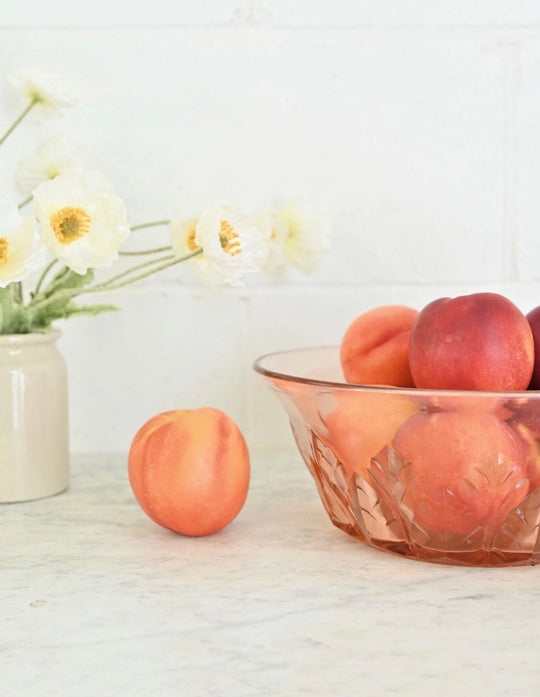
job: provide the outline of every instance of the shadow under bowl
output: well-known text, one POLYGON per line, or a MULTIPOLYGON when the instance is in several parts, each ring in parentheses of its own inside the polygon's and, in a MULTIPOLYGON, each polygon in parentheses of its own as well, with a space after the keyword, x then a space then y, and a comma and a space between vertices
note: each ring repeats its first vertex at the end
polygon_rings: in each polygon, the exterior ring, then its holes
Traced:
POLYGON ((445 564, 473 566, 514 566, 540 563, 540 391, 512 392, 485 392, 403 388, 349 384, 344 380, 337 346, 289 350, 265 355, 255 360, 254 369, 277 396, 286 411, 298 449, 315 482, 324 507, 333 524, 373 548, 416 560, 445 564))

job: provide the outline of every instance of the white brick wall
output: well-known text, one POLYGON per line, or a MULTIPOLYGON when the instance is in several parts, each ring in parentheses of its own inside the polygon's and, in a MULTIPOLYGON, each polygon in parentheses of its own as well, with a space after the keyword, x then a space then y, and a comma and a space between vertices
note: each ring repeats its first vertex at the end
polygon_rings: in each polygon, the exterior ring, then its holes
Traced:
MULTIPOLYGON (((91 163, 107 171, 124 197, 134 223, 178 213, 195 214, 220 195, 251 211, 295 196, 328 212, 333 228, 333 245, 322 268, 310 278, 291 273, 279 284, 259 276, 250 278, 247 289, 208 293, 180 268, 112 296, 123 312, 94 319, 76 319, 63 326, 62 349, 69 363, 73 450, 126 450, 136 429, 157 410, 212 404, 236 417, 252 444, 292 445, 287 422, 277 402, 253 376, 250 365, 257 354, 294 346, 338 343, 348 323, 363 309, 395 301, 419 307, 436 297, 480 290, 502 291, 527 311, 540 302, 540 3, 511 1, 301 1, 117 2, 69 3, 65 0, 20 0, 0 18, 0 63, 3 77, 30 61, 50 60, 97 73, 108 87, 105 100, 66 116, 66 126, 86 142, 91 163)), ((12 166, 34 144, 34 121, 1 149, 0 185, 9 187, 12 166)), ((3 85, 1 122, 7 124, 15 106, 3 85)), ((159 238, 155 233, 139 231, 141 244, 159 238)), ((50 121, 42 124, 51 132, 59 126, 50 121)))

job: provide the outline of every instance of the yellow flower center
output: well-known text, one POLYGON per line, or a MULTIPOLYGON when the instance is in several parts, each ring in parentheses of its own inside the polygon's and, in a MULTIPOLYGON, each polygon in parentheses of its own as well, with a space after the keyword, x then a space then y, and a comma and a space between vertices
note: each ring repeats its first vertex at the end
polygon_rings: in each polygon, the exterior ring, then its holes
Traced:
POLYGON ((227 220, 222 220, 219 235, 220 242, 223 250, 232 256, 242 253, 241 245, 239 241, 239 235, 227 220))
POLYGON ((0 266, 7 264, 9 257, 9 245, 8 241, 6 237, 0 237, 0 266))
POLYGON ((50 218, 50 223, 56 237, 61 244, 68 245, 80 238, 89 231, 91 219, 88 213, 82 208, 67 206, 54 213, 50 218))
POLYGON ((187 246, 190 251, 194 251, 198 249, 199 247, 196 242, 196 223, 190 230, 188 235, 187 238, 187 243, 186 241, 187 246))

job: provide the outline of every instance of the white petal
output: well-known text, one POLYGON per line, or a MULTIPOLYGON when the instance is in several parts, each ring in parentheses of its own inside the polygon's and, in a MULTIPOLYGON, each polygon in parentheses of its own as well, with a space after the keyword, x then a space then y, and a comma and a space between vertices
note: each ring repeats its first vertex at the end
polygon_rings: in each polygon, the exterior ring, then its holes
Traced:
POLYGON ((23 195, 28 196, 40 184, 61 174, 65 173, 74 167, 76 162, 75 155, 75 149, 73 143, 63 136, 54 136, 45 141, 32 153, 21 160, 15 171, 15 178, 18 189, 23 195))
POLYGON ((20 216, 12 226, 13 218, 12 210, 8 210, 7 216, 1 214, 6 212, 6 206, 3 201, 0 205, 0 236, 7 245, 7 257, 0 262, 0 287, 5 287, 11 283, 23 280, 33 271, 44 265, 46 257, 46 251, 37 231, 37 221, 30 215, 21 220, 20 216))
MULTIPOLYGON (((326 216, 311 209, 300 206, 293 203, 289 203, 266 214, 266 218, 271 220, 272 229, 275 234, 269 241, 270 250, 269 259, 275 262, 281 255, 291 264, 304 273, 311 273, 319 267, 329 246, 330 230, 326 216)), ((268 228, 268 223, 263 223, 263 230, 265 224, 268 228)), ((275 267, 282 268, 278 263, 275 267)))
POLYGON ((201 216, 197 225, 195 240, 197 244, 203 248, 204 255, 207 260, 222 277, 225 282, 231 285, 242 285, 241 278, 244 273, 258 271, 262 268, 267 255, 267 247, 254 221, 242 211, 225 204, 217 203, 211 205, 201 216))
POLYGON ((107 178, 98 171, 77 169, 43 183, 34 192, 34 205, 38 219, 41 225, 40 233, 44 242, 53 255, 77 273, 84 274, 90 268, 108 268, 118 257, 118 250, 130 233, 126 209, 122 200, 112 192, 112 186, 107 178), (75 220, 80 216, 87 221, 87 226, 81 225, 83 231, 79 237, 65 242, 56 235, 53 227, 52 216, 72 213, 75 220))
POLYGON ((12 81, 15 86, 26 99, 37 100, 42 106, 54 109, 62 109, 76 106, 94 101, 94 96, 97 91, 97 87, 89 76, 76 75, 71 73, 64 68, 60 69, 39 64, 38 65, 28 66, 20 70, 13 76, 12 81))
POLYGON ((186 220, 182 219, 172 219, 169 225, 169 236, 172 249, 175 256, 182 257, 196 249, 197 245, 195 241, 195 236, 198 217, 186 220))
POLYGON ((4 196, 0 198, 0 236, 4 236, 10 234, 16 228, 17 228, 20 222, 20 215, 16 204, 11 196, 4 196))

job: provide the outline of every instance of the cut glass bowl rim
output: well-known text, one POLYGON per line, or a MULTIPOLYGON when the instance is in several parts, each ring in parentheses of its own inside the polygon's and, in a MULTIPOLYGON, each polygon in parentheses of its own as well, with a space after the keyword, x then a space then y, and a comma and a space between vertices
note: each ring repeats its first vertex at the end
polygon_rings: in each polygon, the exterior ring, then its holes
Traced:
POLYGON ((354 392, 364 392, 384 394, 396 394, 422 396, 461 395, 465 396, 492 397, 500 400, 505 398, 509 399, 524 398, 540 399, 540 390, 490 391, 404 387, 400 387, 389 385, 375 385, 345 382, 345 380, 320 378, 309 375, 307 369, 303 375, 299 371, 281 370, 273 369, 265 364, 274 359, 326 352, 328 356, 334 358, 339 366, 340 345, 322 345, 315 346, 292 348, 268 352, 257 357, 252 365, 254 371, 265 378, 276 379, 296 384, 344 390, 354 392))

